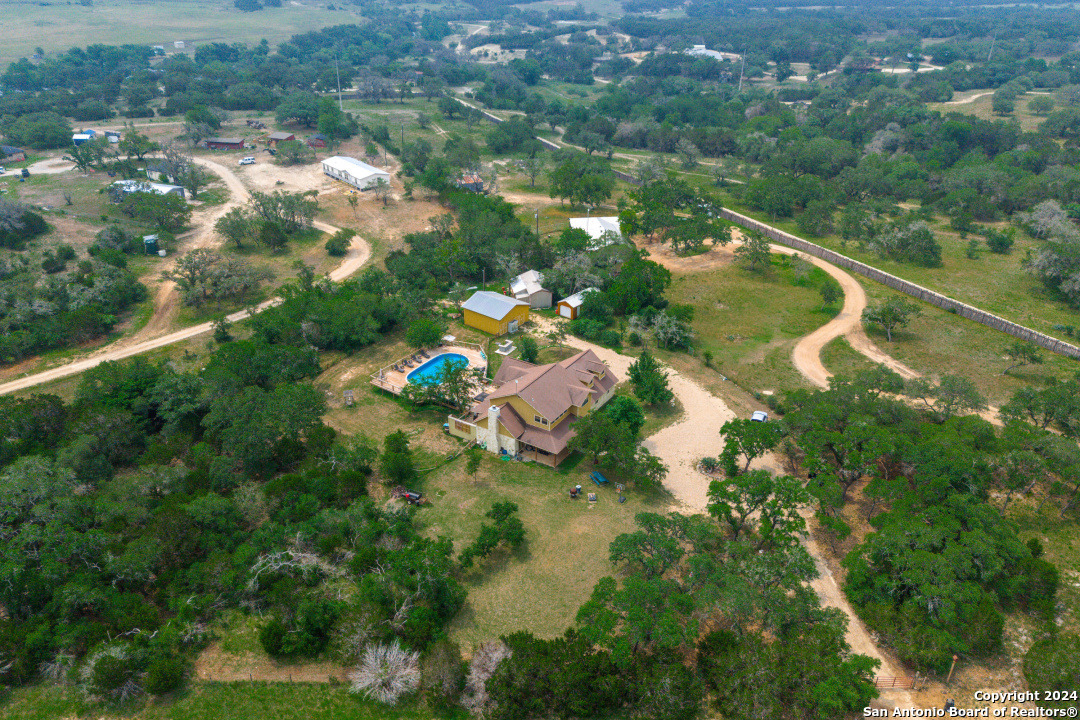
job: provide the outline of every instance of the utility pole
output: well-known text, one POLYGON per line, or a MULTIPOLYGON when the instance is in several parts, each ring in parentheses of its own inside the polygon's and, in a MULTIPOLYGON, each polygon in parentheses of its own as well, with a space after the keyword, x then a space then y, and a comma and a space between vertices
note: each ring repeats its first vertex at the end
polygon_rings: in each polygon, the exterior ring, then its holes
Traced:
POLYGON ((534 212, 534 217, 536 230, 535 231, 538 238, 539 238, 539 225, 538 214, 539 210, 537 208, 534 212))
POLYGON ((743 82, 744 73, 745 67, 745 56, 746 48, 744 47, 741 64, 739 83, 738 90, 737 92, 741 93, 743 82))
POLYGON ((341 90, 339 66, 339 53, 337 48, 335 48, 335 69, 337 80, 337 84, 339 103, 339 110, 343 111, 343 107, 341 90))

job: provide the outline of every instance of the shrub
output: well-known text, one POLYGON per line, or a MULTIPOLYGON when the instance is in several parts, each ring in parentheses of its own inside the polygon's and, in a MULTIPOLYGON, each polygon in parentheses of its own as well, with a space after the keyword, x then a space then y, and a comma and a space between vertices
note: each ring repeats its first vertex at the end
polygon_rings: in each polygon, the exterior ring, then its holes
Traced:
POLYGON ((604 325, 598 321, 582 318, 578 318, 568 323, 568 330, 573 334, 587 340, 597 340, 604 329, 604 325))
POLYGON ((422 670, 422 689, 429 705, 438 710, 451 710, 457 703, 465 686, 465 664, 462 659, 459 646, 443 638, 432 645, 423 659, 422 670))
POLYGON ((616 348, 621 346, 621 336, 616 330, 610 329, 600 331, 597 340, 600 344, 611 347, 616 348))
POLYGON ((418 689, 421 677, 418 653, 405 650, 396 639, 391 645, 381 644, 369 645, 361 658, 360 665, 348 675, 351 685, 351 691, 385 704, 394 705, 402 698, 413 693, 418 689))
POLYGON ((83 689, 90 697, 115 702, 124 702, 142 693, 143 689, 137 681, 137 673, 127 648, 117 645, 113 645, 98 651, 87 659, 80 672, 80 678, 83 689))
POLYGON ((324 246, 329 256, 338 257, 344 256, 347 252, 352 239, 357 233, 351 229, 342 229, 337 232, 327 240, 324 246))
POLYGON ((1041 640, 1033 644, 1024 657, 1024 671, 1029 687, 1050 690, 1075 690, 1080 682, 1080 636, 1073 634, 1062 634, 1055 638, 1041 640))
POLYGON ((1008 254, 1014 242, 1014 231, 1003 232, 993 229, 988 229, 986 233, 986 243, 991 252, 998 254, 1008 254))
POLYGON ((532 337, 526 336, 521 339, 521 359, 527 362, 536 363, 537 361, 539 349, 538 343, 532 337))
POLYGON ((272 657, 277 657, 285 654, 283 651, 286 637, 288 630, 281 618, 275 615, 259 630, 259 640, 260 644, 266 653, 272 657))
POLYGON ((146 691, 153 694, 163 694, 181 687, 184 683, 187 670, 186 662, 178 655, 166 652, 155 657, 150 663, 144 681, 146 691))

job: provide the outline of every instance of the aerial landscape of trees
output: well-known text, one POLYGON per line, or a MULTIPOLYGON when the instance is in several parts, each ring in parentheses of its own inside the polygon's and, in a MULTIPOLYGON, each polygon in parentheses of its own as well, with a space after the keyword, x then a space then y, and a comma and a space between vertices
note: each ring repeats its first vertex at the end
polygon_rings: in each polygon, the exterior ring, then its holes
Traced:
MULTIPOLYGON (((1074 8, 955 2, 946 10, 908 2, 886 8, 861 0, 828 9, 804 3, 625 0, 609 8, 471 2, 330 7, 347 24, 279 32, 272 15, 304 11, 275 1, 222 3, 230 22, 266 23, 268 42, 197 41, 183 51, 133 44, 41 49, 0 69, 0 136, 27 159, 11 161, 0 195, 0 360, 11 381, 158 321, 207 331, 167 351, 97 365, 67 380, 0 398, 0 703, 41 718, 36 691, 74 700, 61 715, 165 713, 216 685, 194 671, 199 658, 222 649, 310 679, 316 703, 339 691, 359 710, 394 717, 741 719, 842 720, 882 702, 875 680, 889 664, 944 691, 957 661, 965 680, 1069 691, 1080 677, 1072 570, 1080 487, 1080 373, 1042 336, 974 335, 966 317, 815 265, 775 250, 767 233, 735 227, 732 209, 877 268, 1060 339, 1078 338, 1080 298, 1080 13, 1074 8), (483 450, 455 436, 508 368, 556 364, 589 347, 621 384, 573 422, 567 459, 556 470, 483 450), (576 297, 572 313, 536 308, 507 351, 462 321, 462 302, 479 288, 510 295, 514 277, 536 269, 554 300, 576 297), (249 189, 239 198, 200 144, 246 123, 297 133, 237 172, 249 189), (470 342, 485 364, 453 361, 395 393, 367 384, 369 375, 442 345, 450 333, 470 342), (317 160, 338 153, 365 157, 390 173, 367 193, 325 183, 317 160), (832 320, 849 322, 845 337, 815 350, 828 384, 797 366, 795 344, 832 320), (662 433, 693 433, 707 414, 712 427, 697 458, 658 445, 662 433), (121 190, 111 178, 148 180, 156 171, 187 194, 121 190), (552 549, 570 537, 567 577, 546 587, 552 549), (123 125, 123 136, 73 143, 85 123, 123 125), (152 282, 174 293, 169 317, 158 317, 152 282), (693 508, 670 490, 689 476, 701 502, 693 508), (617 223, 604 235, 569 227, 569 219, 617 223), (46 159, 73 164, 62 181, 35 166, 46 159), (820 578, 835 579, 837 603, 814 592, 820 578), (354 274, 335 282, 328 273, 343 259, 354 274), (545 602, 521 623, 529 592, 545 602), (243 322, 227 313, 261 303, 243 322), (981 362, 962 355, 980 341, 981 362)), ((242 695, 264 680, 230 683, 242 695)))

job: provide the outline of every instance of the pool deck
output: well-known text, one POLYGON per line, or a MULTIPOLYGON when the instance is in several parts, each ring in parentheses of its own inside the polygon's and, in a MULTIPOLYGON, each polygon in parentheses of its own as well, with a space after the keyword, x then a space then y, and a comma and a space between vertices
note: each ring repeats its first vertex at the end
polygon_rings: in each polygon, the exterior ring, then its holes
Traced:
POLYGON ((407 375, 429 360, 444 354, 459 354, 468 358, 469 368, 476 368, 486 373, 487 361, 485 354, 479 345, 460 343, 456 343, 438 347, 425 349, 428 358, 416 354, 407 357, 382 369, 371 376, 371 384, 388 391, 398 396, 408 382, 407 375))

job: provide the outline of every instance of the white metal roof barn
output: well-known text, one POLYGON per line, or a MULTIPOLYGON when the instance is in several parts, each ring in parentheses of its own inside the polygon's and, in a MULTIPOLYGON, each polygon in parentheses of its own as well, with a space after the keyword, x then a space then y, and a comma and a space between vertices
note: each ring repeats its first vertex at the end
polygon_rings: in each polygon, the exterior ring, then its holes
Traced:
POLYGON ((361 190, 365 190, 373 186, 380 178, 389 183, 390 177, 388 172, 367 164, 354 158, 345 156, 334 156, 323 160, 322 165, 325 174, 349 184, 361 190))

